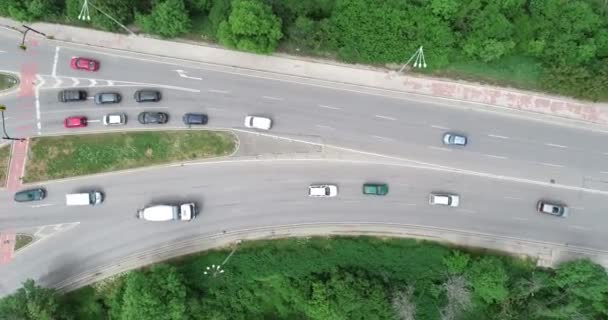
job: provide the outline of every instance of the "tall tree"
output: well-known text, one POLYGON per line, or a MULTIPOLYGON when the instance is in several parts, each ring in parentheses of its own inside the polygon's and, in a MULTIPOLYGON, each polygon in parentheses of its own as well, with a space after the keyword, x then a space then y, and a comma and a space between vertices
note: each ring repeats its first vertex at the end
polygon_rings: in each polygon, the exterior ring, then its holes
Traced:
POLYGON ((22 287, 17 290, 17 292, 0 300, 0 319, 9 320, 50 320, 57 319, 59 315, 59 305, 56 292, 54 289, 43 288, 35 284, 34 280, 29 279, 24 282, 22 287))
POLYGON ((141 27, 144 32, 158 34, 164 37, 171 38, 187 32, 190 30, 191 22, 183 0, 164 0, 155 3, 154 7, 149 15, 136 15, 137 24, 141 27))
POLYGON ((179 320, 185 318, 186 302, 186 288, 182 277, 173 266, 163 264, 154 266, 149 270, 131 273, 126 276, 122 310, 122 319, 129 320, 147 320, 151 319, 162 320, 179 320))

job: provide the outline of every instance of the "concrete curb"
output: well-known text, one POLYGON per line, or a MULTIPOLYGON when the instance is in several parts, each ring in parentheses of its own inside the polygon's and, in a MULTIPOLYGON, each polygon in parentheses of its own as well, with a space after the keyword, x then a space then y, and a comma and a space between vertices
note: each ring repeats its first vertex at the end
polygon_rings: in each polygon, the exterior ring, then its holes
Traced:
POLYGON ((553 267, 563 261, 578 258, 588 258, 608 267, 608 251, 577 247, 561 244, 498 236, 462 230, 455 230, 414 225, 370 222, 329 222, 322 223, 280 225, 227 231, 205 234, 192 238, 174 242, 125 257, 119 260, 70 277, 59 282, 46 284, 63 292, 71 291, 104 279, 127 271, 174 258, 203 251, 222 248, 241 241, 249 241, 299 237, 322 236, 370 236, 419 239, 428 240, 450 245, 478 248, 503 252, 514 256, 531 258, 537 261, 537 265, 544 267, 553 267))

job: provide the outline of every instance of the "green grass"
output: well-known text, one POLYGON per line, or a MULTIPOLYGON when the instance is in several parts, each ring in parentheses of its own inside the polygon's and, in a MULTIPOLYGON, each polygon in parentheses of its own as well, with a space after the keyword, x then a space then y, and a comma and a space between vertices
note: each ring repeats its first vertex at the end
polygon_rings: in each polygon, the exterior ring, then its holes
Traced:
POLYGON ((529 90, 540 90, 540 85, 539 81, 542 70, 540 63, 531 58, 514 56, 505 58, 490 64, 472 61, 461 61, 452 63, 445 68, 438 70, 431 71, 432 75, 483 83, 529 90))
POLYGON ((135 132, 81 135, 35 138, 30 141, 30 147, 24 182, 33 182, 133 168, 179 161, 184 161, 229 155, 234 151, 236 144, 235 136, 228 132, 198 131, 135 132))
POLYGON ((8 173, 9 165, 10 152, 11 150, 10 145, 6 144, 1 146, 0 147, 0 187, 2 187, 6 185, 6 181, 8 173))
POLYGON ((17 79, 14 77, 6 74, 0 73, 0 91, 5 90, 11 88, 15 86, 19 83, 17 79))
POLYGON ((31 235, 21 234, 17 234, 16 236, 16 240, 14 250, 16 251, 26 246, 32 242, 33 241, 33 237, 31 235))

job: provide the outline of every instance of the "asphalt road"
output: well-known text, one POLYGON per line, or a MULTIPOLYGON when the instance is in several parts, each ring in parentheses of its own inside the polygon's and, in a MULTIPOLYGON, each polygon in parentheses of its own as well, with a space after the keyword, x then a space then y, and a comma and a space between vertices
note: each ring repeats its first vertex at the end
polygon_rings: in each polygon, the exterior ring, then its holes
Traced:
POLYGON ((445 167, 442 172, 374 164, 319 162, 258 162, 224 163, 86 178, 47 184, 50 197, 36 206, 14 204, 6 191, 0 192, 0 229, 9 230, 55 224, 81 223, 70 231, 62 232, 22 252, 9 264, 0 266, 0 273, 11 275, 0 282, 0 294, 9 292, 28 276, 52 285, 68 274, 81 272, 94 265, 170 241, 205 232, 285 223, 351 221, 399 222, 467 230, 606 249, 604 191, 608 191, 608 148, 605 143, 606 132, 565 125, 557 121, 536 119, 485 110, 463 104, 338 85, 257 72, 66 45, 57 48, 44 41, 22 53, 13 46, 14 36, 0 33, 0 70, 21 72, 24 82, 35 82, 17 94, 0 96, 0 102, 8 106, 6 128, 13 137, 149 128, 184 128, 180 117, 187 112, 204 112, 210 116, 209 127, 242 129, 243 118, 250 113, 272 117, 275 123, 269 134, 305 141, 317 142, 406 162, 445 167), (197 200, 203 207, 202 215, 191 223, 151 224, 138 221, 133 216, 137 208, 153 201, 197 200), (116 105, 97 106, 90 100, 80 103, 59 103, 56 94, 66 88, 85 88, 90 96, 103 91, 114 91, 123 94, 123 101, 116 105), (107 194, 107 202, 96 208, 65 208, 64 193, 89 187, 102 188, 107 194), (573 213, 566 219, 538 216, 533 208, 539 198, 555 199, 568 203, 573 213), (428 192, 444 190, 461 194, 463 204, 457 209, 432 207, 427 204, 428 192), (312 182, 336 182, 341 188, 337 199, 308 199, 306 187, 312 182), (391 184, 391 193, 385 198, 362 197, 360 188, 363 181, 382 181, 391 184), (136 122, 137 114, 146 110, 159 110, 170 114, 169 124, 161 126, 144 126, 136 122), (95 73, 71 70, 68 61, 77 54, 101 60, 101 70, 95 73), (164 97, 160 103, 137 104, 131 96, 140 88, 159 88, 164 97), (445 148, 441 142, 441 135, 447 131, 467 134, 470 144, 465 148, 445 148), (121 128, 107 128, 100 122, 103 115, 112 112, 126 112, 128 124, 121 128), (90 121, 88 128, 66 129, 61 124, 66 116, 85 115, 90 121), (467 170, 468 174, 449 173, 456 170, 467 170))

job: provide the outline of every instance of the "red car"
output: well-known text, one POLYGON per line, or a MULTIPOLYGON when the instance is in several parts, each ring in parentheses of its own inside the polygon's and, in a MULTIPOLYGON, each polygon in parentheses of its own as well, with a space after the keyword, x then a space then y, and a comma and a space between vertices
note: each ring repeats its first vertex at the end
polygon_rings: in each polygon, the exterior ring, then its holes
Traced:
POLYGON ((95 60, 88 58, 76 57, 72 57, 70 61, 70 65, 72 69, 79 70, 93 71, 97 71, 99 68, 99 62, 95 60))
POLYGON ((83 116, 71 116, 73 117, 69 117, 64 120, 64 126, 65 128, 69 128, 86 127, 87 125, 87 118, 83 116))

